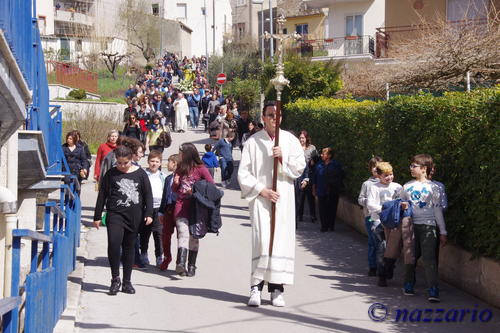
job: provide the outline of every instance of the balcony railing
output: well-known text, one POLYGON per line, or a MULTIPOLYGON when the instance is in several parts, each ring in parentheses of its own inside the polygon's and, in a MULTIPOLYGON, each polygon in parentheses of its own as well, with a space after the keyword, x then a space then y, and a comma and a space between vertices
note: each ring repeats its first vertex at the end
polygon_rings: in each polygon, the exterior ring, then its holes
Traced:
MULTIPOLYGON (((388 27, 381 27, 376 29, 376 58, 389 58, 394 56, 398 52, 398 48, 404 43, 408 43, 419 38, 425 38, 425 31, 435 31, 439 27, 429 24, 421 24, 417 25, 398 26, 388 27)), ((457 34, 463 27, 474 27, 479 31, 486 26, 488 19, 480 18, 482 19, 477 19, 454 21, 448 21, 446 25, 457 30, 457 34)))
POLYGON ((87 14, 82 13, 74 11, 64 10, 56 10, 55 13, 54 19, 57 21, 62 21, 71 23, 75 23, 88 25, 92 25, 94 21, 94 17, 87 14))
POLYGON ((302 56, 319 57, 342 58, 365 56, 373 56, 375 53, 375 45, 373 37, 369 36, 349 36, 345 37, 339 37, 323 39, 308 40, 304 40, 299 43, 298 51, 302 56))

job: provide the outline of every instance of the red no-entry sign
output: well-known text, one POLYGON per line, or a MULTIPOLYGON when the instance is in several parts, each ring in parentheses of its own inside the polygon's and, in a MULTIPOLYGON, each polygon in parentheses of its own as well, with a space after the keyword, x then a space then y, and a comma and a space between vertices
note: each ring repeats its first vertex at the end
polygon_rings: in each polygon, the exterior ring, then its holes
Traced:
POLYGON ((222 85, 222 84, 226 83, 226 75, 223 73, 221 73, 217 75, 217 83, 222 85))

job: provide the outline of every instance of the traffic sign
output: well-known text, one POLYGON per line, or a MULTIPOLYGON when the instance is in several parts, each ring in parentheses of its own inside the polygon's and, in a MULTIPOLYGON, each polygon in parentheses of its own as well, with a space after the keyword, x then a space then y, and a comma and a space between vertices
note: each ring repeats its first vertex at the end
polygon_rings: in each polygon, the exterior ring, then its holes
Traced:
POLYGON ((217 75, 217 83, 222 85, 222 84, 226 83, 226 75, 223 73, 221 73, 217 75))

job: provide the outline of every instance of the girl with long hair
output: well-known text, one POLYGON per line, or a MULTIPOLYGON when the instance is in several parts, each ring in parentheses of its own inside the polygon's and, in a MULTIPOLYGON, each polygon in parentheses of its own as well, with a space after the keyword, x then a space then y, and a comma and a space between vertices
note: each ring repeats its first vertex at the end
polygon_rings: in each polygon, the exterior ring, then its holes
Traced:
POLYGON ((176 272, 182 276, 194 276, 196 268, 196 261, 199 248, 199 240, 192 237, 189 232, 189 210, 193 184, 199 180, 204 179, 214 184, 214 181, 208 170, 204 165, 194 144, 190 143, 183 143, 179 148, 179 157, 180 161, 175 172, 172 190, 176 195, 177 199, 174 211, 174 215, 176 223, 178 239, 178 248, 176 272), (186 269, 186 263, 188 254, 189 249, 188 269, 186 269))

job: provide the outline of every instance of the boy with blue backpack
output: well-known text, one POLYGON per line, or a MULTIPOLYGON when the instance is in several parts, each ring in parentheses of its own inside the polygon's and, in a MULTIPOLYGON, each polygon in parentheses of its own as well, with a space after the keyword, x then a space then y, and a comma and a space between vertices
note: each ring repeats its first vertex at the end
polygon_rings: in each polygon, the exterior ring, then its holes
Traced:
POLYGON ((207 169, 208 169, 210 174, 211 174, 212 178, 214 178, 215 170, 215 168, 219 167, 219 162, 214 152, 212 152, 212 145, 206 143, 204 147, 206 152, 205 153, 202 158, 202 161, 207 169))
POLYGON ((388 239, 390 235, 391 229, 386 228, 381 224, 380 215, 384 203, 398 198, 402 187, 400 184, 393 182, 394 177, 393 173, 393 169, 390 163, 386 162, 380 162, 376 164, 376 171, 379 182, 372 184, 368 189, 366 204, 368 211, 373 222, 372 229, 372 240, 376 248, 377 270, 378 279, 377 286, 384 287, 388 286, 386 280, 392 278, 395 260, 384 257, 388 239))
MULTIPOLYGON (((415 179, 405 184, 400 198, 412 202, 412 220, 415 242, 415 260, 422 256, 428 288, 428 300, 433 303, 440 302, 438 283, 438 273, 436 255, 437 242, 439 242, 441 246, 445 246, 447 241, 447 233, 443 215, 442 198, 441 191, 438 185, 429 179, 433 168, 433 160, 431 156, 426 154, 422 154, 412 157, 410 168, 411 174, 415 179), (438 229, 440 234, 439 239, 437 235, 438 229)), ((405 264, 404 295, 414 295, 415 273, 415 265, 410 264, 405 264)), ((407 204, 402 204, 403 208, 409 207, 407 204)))

